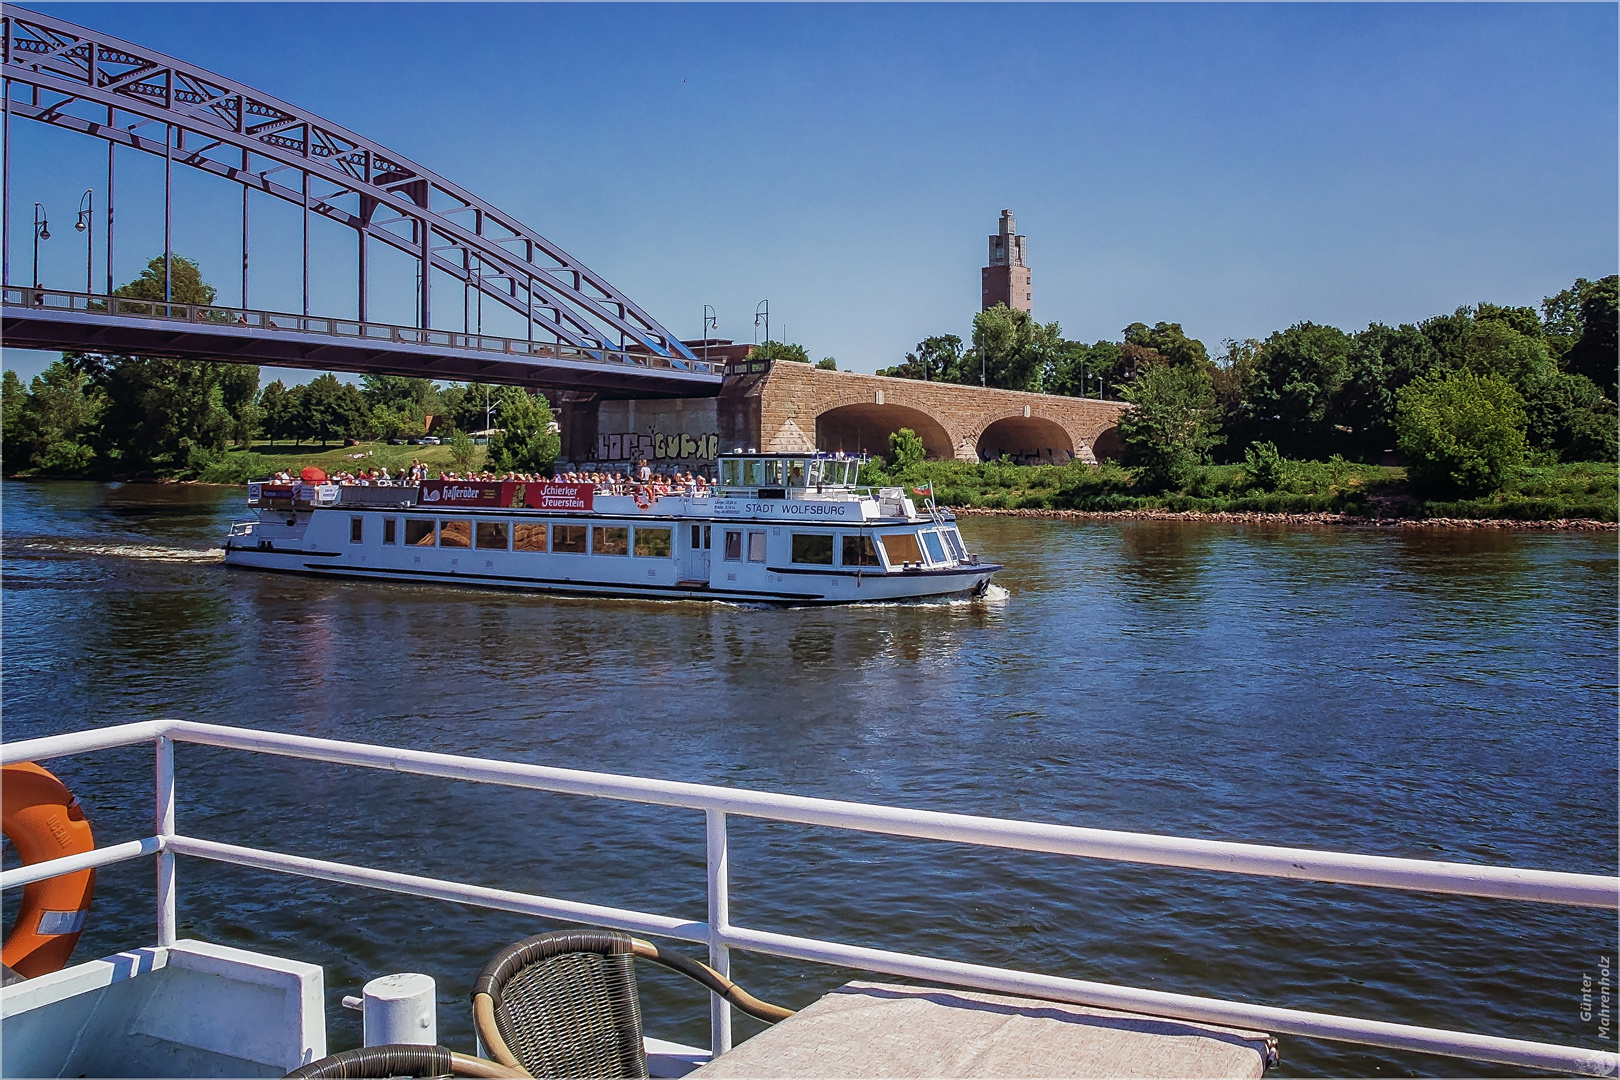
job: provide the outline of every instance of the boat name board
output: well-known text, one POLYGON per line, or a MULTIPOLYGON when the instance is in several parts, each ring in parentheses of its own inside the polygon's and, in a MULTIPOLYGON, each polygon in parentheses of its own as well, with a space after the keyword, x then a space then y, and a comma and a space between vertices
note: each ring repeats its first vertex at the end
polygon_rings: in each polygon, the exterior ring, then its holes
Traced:
POLYGON ((862 515, 860 502, 852 501, 786 500, 780 502, 733 499, 716 499, 713 505, 713 513, 717 516, 748 517, 781 517, 811 519, 860 520, 862 515))
POLYGON ((572 511, 592 511, 595 491, 593 484, 585 483, 496 481, 482 482, 427 480, 420 485, 419 505, 518 508, 572 511))

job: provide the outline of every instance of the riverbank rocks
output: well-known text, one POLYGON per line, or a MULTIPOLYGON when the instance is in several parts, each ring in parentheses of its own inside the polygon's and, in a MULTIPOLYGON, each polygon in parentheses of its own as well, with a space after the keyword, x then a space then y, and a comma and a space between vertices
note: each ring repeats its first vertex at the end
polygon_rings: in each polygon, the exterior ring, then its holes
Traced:
POLYGON ((1529 531, 1616 531, 1620 524, 1589 519, 1532 520, 1445 518, 1378 518, 1332 513, 1201 512, 1148 509, 1103 512, 1051 509, 1000 509, 953 507, 951 511, 960 516, 997 516, 1089 521, 1123 521, 1142 520, 1298 526, 1336 526, 1340 527, 1501 529, 1529 531))

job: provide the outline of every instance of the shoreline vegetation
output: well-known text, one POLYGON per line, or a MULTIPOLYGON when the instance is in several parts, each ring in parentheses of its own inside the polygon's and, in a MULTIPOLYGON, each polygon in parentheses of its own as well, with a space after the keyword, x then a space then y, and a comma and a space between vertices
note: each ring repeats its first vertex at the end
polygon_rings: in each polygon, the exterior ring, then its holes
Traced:
MULTIPOLYGON (((1620 467, 1611 462, 1551 463, 1520 468, 1495 494, 1461 501, 1424 500, 1412 492, 1405 468, 1344 462, 1284 462, 1275 471, 1239 465, 1205 466, 1181 492, 1153 492, 1134 471, 1114 464, 1020 465, 1003 462, 978 463, 917 461, 900 468, 876 458, 862 468, 861 484, 902 487, 919 502, 931 490, 938 505, 962 516, 1015 516, 1077 521, 1162 521, 1387 528, 1432 527, 1609 531, 1620 521, 1620 467)), ((201 484, 239 486, 255 476, 314 465, 328 471, 385 466, 393 473, 419 459, 435 472, 456 467, 450 445, 392 445, 376 442, 325 449, 262 444, 229 451, 220 465, 195 479, 102 477, 108 481, 201 484)), ((467 468, 482 468, 487 448, 478 446, 467 468)), ((36 479, 82 479, 37 472, 36 479)))

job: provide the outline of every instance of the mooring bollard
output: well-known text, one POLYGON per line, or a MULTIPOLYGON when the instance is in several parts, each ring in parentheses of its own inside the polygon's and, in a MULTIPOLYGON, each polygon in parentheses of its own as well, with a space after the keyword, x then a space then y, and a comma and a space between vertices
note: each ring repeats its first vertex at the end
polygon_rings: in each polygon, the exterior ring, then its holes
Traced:
POLYGON ((400 973, 374 978, 363 988, 363 1042, 365 1046, 399 1043, 433 1045, 437 1043, 436 1024, 436 987, 433 978, 422 974, 400 973))

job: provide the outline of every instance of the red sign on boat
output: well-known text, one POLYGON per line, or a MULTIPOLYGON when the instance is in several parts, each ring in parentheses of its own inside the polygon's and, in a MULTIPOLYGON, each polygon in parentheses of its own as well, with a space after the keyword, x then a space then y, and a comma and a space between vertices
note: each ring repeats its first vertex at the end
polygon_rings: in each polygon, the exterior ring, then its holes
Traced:
POLYGON ((510 490, 514 484, 498 482, 426 480, 421 483, 418 501, 420 505, 473 506, 495 507, 510 505, 510 490), (507 496, 503 502, 503 493, 507 496))
POLYGON ((594 485, 590 483, 428 480, 421 483, 418 501, 422 506, 517 508, 590 512, 593 507, 594 485))
POLYGON ((521 501, 512 504, 540 510, 589 511, 593 510, 594 485, 590 483, 566 483, 549 481, 514 485, 525 489, 521 501))

